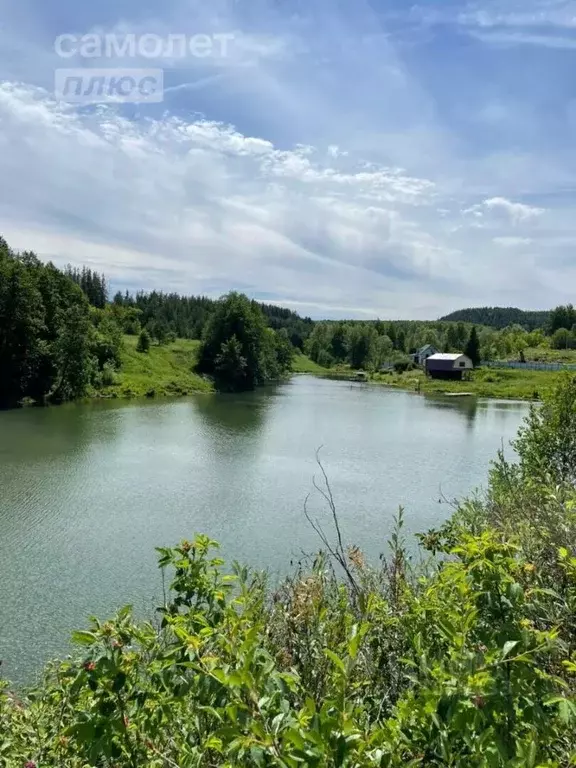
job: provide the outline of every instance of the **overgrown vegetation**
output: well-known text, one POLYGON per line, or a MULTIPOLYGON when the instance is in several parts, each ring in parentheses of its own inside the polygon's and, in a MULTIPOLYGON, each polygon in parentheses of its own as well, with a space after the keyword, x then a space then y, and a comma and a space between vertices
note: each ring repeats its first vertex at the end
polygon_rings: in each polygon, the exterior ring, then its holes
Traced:
POLYGON ((137 352, 138 338, 133 336, 124 336, 121 356, 121 363, 118 369, 113 369, 107 379, 102 382, 94 394, 100 397, 111 398, 127 398, 163 396, 181 396, 199 392, 210 392, 213 388, 210 382, 194 372, 201 342, 182 339, 168 342, 162 345, 156 344, 150 346, 148 353, 137 352))
POLYGON ((388 371, 374 374, 372 381, 377 384, 405 389, 422 393, 455 395, 470 394, 476 397, 535 401, 540 399, 555 386, 559 376, 558 372, 519 369, 481 368, 472 372, 466 380, 440 380, 427 377, 423 370, 409 370, 403 373, 388 371))
POLYGON ((262 309, 255 301, 251 301, 244 295, 233 292, 219 301, 205 328, 198 364, 198 371, 213 378, 218 389, 232 391, 249 391, 266 382, 279 379, 292 370, 293 349, 285 329, 277 332, 267 326, 262 309))
POLYGON ((369 565, 359 549, 343 544, 335 503, 323 469, 315 485, 327 501, 333 536, 322 522, 309 517, 327 550, 299 567, 278 589, 262 575, 235 565, 230 572, 212 552, 216 545, 204 536, 159 552, 159 563, 171 584, 155 622, 138 623, 126 607, 114 619, 75 633, 79 657, 49 666, 39 688, 16 697, 5 684, 0 695, 0 763, 8 768, 137 768, 195 768, 201 766, 277 766, 281 768, 355 766, 447 766, 469 768, 564 768, 576 762, 576 486, 576 379, 565 376, 540 409, 534 408, 516 442, 517 464, 498 456, 484 497, 463 502, 448 524, 420 536, 425 565, 414 565, 403 537, 401 512, 387 553, 379 565, 369 565))

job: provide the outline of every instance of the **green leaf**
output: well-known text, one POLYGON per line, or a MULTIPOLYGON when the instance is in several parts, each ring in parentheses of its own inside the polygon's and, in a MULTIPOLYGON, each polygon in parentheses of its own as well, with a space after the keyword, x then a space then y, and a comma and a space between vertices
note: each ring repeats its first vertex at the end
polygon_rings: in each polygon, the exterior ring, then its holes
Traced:
POLYGON ((324 652, 327 658, 331 660, 334 664, 342 673, 346 674, 346 668, 344 663, 333 651, 329 649, 325 649, 324 652))
POLYGON ((112 689, 116 694, 121 691, 125 685, 127 678, 126 674, 123 672, 119 672, 116 676, 113 682, 112 689))
POLYGON ((505 659, 514 648, 518 645, 518 641, 508 641, 504 644, 502 654, 502 659, 505 659))
POLYGON ((97 636, 93 633, 88 631, 76 631, 72 633, 72 642, 76 644, 89 646, 95 644, 98 640, 97 636))

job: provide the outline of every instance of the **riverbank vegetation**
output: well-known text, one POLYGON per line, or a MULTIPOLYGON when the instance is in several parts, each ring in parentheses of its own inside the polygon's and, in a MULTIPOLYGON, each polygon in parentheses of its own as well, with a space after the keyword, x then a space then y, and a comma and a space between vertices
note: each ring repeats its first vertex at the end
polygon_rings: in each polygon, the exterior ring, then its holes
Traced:
POLYGON ((239 565, 227 569, 214 552, 215 544, 203 536, 159 552, 159 564, 170 586, 153 622, 138 622, 127 607, 109 622, 93 620, 89 629, 74 633, 77 656, 48 666, 42 683, 33 691, 13 695, 5 683, 0 689, 0 763, 8 768, 198 768, 202 766, 350 767, 567 768, 576 758, 576 379, 565 375, 539 408, 533 408, 515 443, 516 463, 499 454, 492 468, 486 493, 461 503, 448 523, 420 535, 420 556, 411 558, 400 515, 387 552, 379 563, 369 564, 359 549, 342 541, 336 504, 321 465, 316 483, 328 504, 326 520, 309 517, 326 551, 302 562, 279 587, 239 565))
POLYGON ((538 400, 557 383, 559 372, 522 369, 481 368, 472 372, 467 380, 440 380, 427 377, 422 369, 416 369, 398 373, 393 370, 374 374, 370 380, 378 384, 401 388, 421 393, 458 395, 469 394, 479 397, 520 400, 538 400))
POLYGON ((137 351, 139 336, 124 336, 120 356, 120 364, 117 370, 111 370, 105 379, 93 393, 96 397, 113 398, 123 398, 169 396, 181 396, 199 392, 208 392, 213 389, 211 383, 193 371, 197 362, 200 341, 181 339, 167 342, 161 345, 156 343, 151 345, 147 353, 137 351))
POLYGON ((233 292, 219 301, 205 328, 196 370, 213 378, 217 389, 227 391, 250 391, 267 382, 277 380, 291 372, 294 349, 284 328, 277 332, 267 326, 263 311, 256 302, 250 300, 244 295, 233 292))

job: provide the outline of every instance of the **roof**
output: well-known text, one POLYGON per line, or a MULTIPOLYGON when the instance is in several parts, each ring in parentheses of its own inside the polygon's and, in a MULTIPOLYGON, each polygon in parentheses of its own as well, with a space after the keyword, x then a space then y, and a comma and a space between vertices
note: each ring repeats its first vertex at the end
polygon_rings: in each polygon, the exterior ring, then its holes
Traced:
POLYGON ((428 358, 429 361, 432 361, 436 360, 441 361, 441 360, 448 361, 455 361, 464 355, 465 357, 464 353, 436 353, 428 358))
POLYGON ((433 344, 426 344, 418 350, 418 353, 421 353, 427 350, 428 349, 433 349, 435 348, 433 344))

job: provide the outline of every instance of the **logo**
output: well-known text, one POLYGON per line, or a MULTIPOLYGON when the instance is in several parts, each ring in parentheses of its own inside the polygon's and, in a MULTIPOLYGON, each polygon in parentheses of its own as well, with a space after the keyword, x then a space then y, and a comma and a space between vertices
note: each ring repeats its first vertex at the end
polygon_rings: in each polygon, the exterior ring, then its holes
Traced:
POLYGON ((70 103, 81 104, 112 103, 159 103, 163 101, 163 69, 82 69, 57 69, 55 73, 55 92, 56 98, 70 103))

